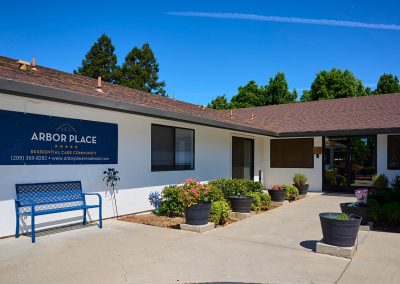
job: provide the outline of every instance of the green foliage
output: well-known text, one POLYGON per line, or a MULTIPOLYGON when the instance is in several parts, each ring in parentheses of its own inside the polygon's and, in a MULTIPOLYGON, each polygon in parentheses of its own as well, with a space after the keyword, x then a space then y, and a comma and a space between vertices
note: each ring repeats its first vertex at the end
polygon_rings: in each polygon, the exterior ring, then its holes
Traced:
POLYGON ((338 214, 335 219, 338 220, 342 221, 346 221, 349 220, 349 216, 345 213, 340 213, 342 214, 338 214))
POLYGON ((118 69, 117 64, 117 58, 114 52, 115 48, 112 43, 110 38, 106 34, 102 34, 86 54, 85 59, 82 60, 82 65, 76 71, 75 69, 73 73, 96 79, 101 76, 103 81, 114 83, 116 82, 117 78, 116 79, 118 69))
POLYGON ((244 179, 216 179, 218 180, 211 181, 207 184, 211 188, 215 187, 222 191, 223 196, 227 200, 229 196, 242 195, 247 195, 252 192, 261 192, 263 188, 262 183, 244 179))
POLYGON ((161 200, 160 204, 156 210, 155 209, 155 214, 160 215, 172 217, 177 216, 182 216, 184 208, 180 200, 179 199, 180 195, 180 191, 177 185, 175 185, 165 186, 161 194, 161 200))
POLYGON ((339 69, 334 68, 329 71, 321 71, 317 73, 316 77, 311 86, 311 90, 303 93, 302 101, 311 101, 329 99, 343 98, 361 96, 367 95, 366 94, 361 80, 358 80, 347 68, 343 71, 339 69))
POLYGON ((225 200, 224 194, 221 188, 217 186, 213 186, 210 182, 208 185, 209 187, 208 196, 209 202, 214 202, 218 201, 225 200))
POLYGON ((271 197, 268 193, 262 192, 261 194, 260 192, 261 202, 261 210, 268 210, 271 204, 271 197))
POLYGON ((392 180, 391 185, 394 190, 399 191, 400 191, 400 177, 399 175, 395 175, 397 176, 392 180))
POLYGON ((297 173, 296 172, 293 178, 293 183, 296 185, 305 185, 307 182, 307 178, 305 174, 297 173))
POLYGON ((400 86, 399 79, 398 77, 394 75, 389 73, 389 74, 384 73, 384 74, 380 76, 375 93, 380 94, 384 94, 395 93, 400 92, 400 86))
POLYGON ((208 197, 209 187, 206 185, 202 184, 195 179, 186 179, 182 186, 178 186, 178 190, 180 191, 179 200, 182 204, 184 208, 187 208, 200 203, 209 201, 208 197))
POLYGON ((291 200, 295 200, 299 195, 299 191, 298 190, 295 186, 291 185, 284 185, 284 186, 286 190, 286 195, 285 199, 291 201, 291 200))
POLYGON ((231 101, 232 103, 232 107, 235 108, 243 108, 261 106, 265 105, 266 101, 265 97, 265 93, 263 87, 259 87, 255 81, 252 80, 244 86, 240 86, 238 89, 238 94, 232 97, 231 101))
POLYGON ((330 171, 325 171, 325 178, 326 182, 330 185, 337 185, 337 175, 336 171, 332 170, 330 171))
POLYGON ((257 212, 261 210, 261 193, 257 192, 249 192, 247 195, 252 197, 253 199, 252 203, 251 208, 252 211, 256 211, 257 212))
POLYGON ((210 218, 211 222, 213 222, 216 224, 224 224, 228 220, 230 213, 230 207, 227 201, 223 200, 219 200, 221 201, 216 201, 211 204, 210 218))
POLYGON ((148 43, 144 43, 141 48, 135 47, 130 51, 126 57, 123 65, 121 71, 121 77, 118 83, 121 85, 143 91, 156 94, 162 96, 167 96, 164 88, 166 83, 163 81, 159 81, 158 73, 159 71, 159 66, 153 52, 150 47, 148 43))
POLYGON ((278 72, 275 76, 270 78, 268 86, 265 87, 266 97, 265 105, 269 105, 284 104, 290 102, 294 102, 297 97, 297 91, 294 91, 292 94, 289 90, 287 81, 284 72, 278 72))
POLYGON ((373 199, 368 199, 367 202, 368 205, 370 205, 370 209, 369 218, 372 222, 376 222, 377 219, 379 214, 379 208, 380 206, 377 200, 373 199))
POLYGON ((210 102, 207 106, 209 108, 211 108, 219 110, 229 109, 233 107, 232 106, 230 102, 228 100, 225 94, 221 96, 218 96, 210 102))
POLYGON ((378 190, 383 190, 387 188, 388 188, 388 179, 385 174, 379 174, 381 175, 374 176, 373 179, 372 186, 376 188, 378 190))
POLYGON ((396 225, 400 224, 400 202, 391 202, 393 203, 388 203, 382 206, 382 216, 384 219, 384 221, 390 224, 396 225))

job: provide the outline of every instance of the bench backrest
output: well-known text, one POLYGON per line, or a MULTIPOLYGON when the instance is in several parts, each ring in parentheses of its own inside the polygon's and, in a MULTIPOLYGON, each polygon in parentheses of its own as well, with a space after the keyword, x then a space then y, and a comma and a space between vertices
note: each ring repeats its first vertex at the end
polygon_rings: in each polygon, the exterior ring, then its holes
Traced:
POLYGON ((16 184, 16 194, 17 198, 20 202, 20 206, 29 206, 30 203, 33 202, 37 205, 43 205, 64 203, 79 202, 84 202, 84 198, 82 192, 81 181, 69 181, 67 182, 37 183, 33 184, 16 184))

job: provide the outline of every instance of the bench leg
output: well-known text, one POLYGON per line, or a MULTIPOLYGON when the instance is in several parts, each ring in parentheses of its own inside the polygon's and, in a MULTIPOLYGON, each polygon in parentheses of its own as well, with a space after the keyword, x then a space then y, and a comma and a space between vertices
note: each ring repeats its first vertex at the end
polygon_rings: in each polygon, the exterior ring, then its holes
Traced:
POLYGON ((35 243, 35 215, 33 214, 31 214, 31 237, 32 243, 35 243))
POLYGON ((20 236, 19 225, 19 214, 17 214, 16 217, 16 225, 15 238, 18 238, 20 236))
POLYGON ((87 210, 85 209, 83 209, 83 225, 86 225, 87 221, 86 214, 87 216, 87 210))
POLYGON ((101 230, 102 226, 102 206, 100 202, 99 211, 99 227, 101 230))

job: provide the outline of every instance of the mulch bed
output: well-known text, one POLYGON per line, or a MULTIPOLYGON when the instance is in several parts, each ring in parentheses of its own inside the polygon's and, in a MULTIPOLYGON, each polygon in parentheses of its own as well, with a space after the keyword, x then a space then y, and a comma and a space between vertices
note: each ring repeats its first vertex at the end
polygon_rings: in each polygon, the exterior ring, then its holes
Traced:
MULTIPOLYGON (((174 217, 158 216, 152 213, 146 214, 135 214, 123 216, 119 220, 127 222, 142 224, 159 227, 174 229, 180 229, 180 224, 183 224, 185 221, 183 217, 174 217)), ((239 221, 239 219, 233 218, 229 218, 225 224, 221 225, 217 225, 217 227, 222 227, 239 221)), ((281 204, 277 204, 272 202, 270 207, 268 211, 281 206, 281 204)), ((253 212, 252 210, 251 214, 256 215, 267 211, 253 212)))

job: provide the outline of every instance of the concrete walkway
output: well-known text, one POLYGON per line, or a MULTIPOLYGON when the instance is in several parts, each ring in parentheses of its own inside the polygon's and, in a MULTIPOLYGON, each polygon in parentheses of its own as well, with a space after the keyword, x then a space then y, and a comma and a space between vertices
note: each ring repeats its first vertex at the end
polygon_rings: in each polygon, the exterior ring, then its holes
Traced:
POLYGON ((273 283, 363 283, 400 283, 400 235, 380 232, 359 232, 360 246, 352 261, 345 259, 314 253, 315 244, 321 237, 318 213, 324 211, 339 211, 339 202, 355 200, 351 197, 311 194, 310 197, 233 224, 202 234, 153 227, 113 220, 107 220, 102 231, 95 226, 73 227, 77 230, 67 230, 53 231, 46 235, 38 236, 36 244, 32 245, 28 236, 17 239, 11 238, 0 240, 0 283, 171 283, 216 282, 273 283))

